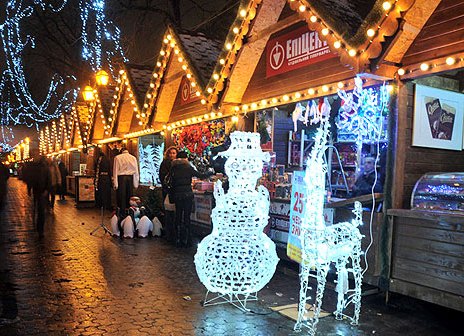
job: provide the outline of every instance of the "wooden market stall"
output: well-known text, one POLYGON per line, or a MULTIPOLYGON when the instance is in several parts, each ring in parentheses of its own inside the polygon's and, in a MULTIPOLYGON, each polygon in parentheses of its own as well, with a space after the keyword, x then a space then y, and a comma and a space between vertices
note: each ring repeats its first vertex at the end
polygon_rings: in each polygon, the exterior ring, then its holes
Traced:
POLYGON ((461 205, 459 186, 462 181, 453 181, 445 193, 437 188, 446 188, 447 182, 436 180, 429 180, 426 193, 419 186, 414 193, 414 187, 424 173, 464 172, 464 154, 462 150, 462 133, 459 125, 463 123, 462 114, 464 80, 462 58, 464 51, 463 37, 464 27, 464 3, 447 0, 434 2, 433 14, 428 19, 411 45, 405 49, 401 62, 403 67, 398 71, 399 78, 397 138, 396 150, 395 171, 393 183, 393 209, 389 210, 391 247, 390 272, 390 291, 407 295, 462 311, 464 311, 464 233, 463 229, 464 213, 458 209, 451 210, 456 198, 461 205), (428 103, 428 96, 439 102, 440 123, 439 136, 434 136, 435 113, 427 114, 425 110, 428 103), (420 208, 411 208, 412 201, 420 198, 435 200, 420 208), (454 125, 446 129, 448 113, 455 113, 454 125), (447 197, 448 206, 440 206, 439 202, 443 197, 447 197), (461 101, 454 111, 453 100, 461 101))
MULTIPOLYGON (((221 112, 213 112, 211 104, 207 104, 206 91, 206 85, 211 77, 221 49, 221 43, 207 38, 202 34, 178 33, 170 26, 165 33, 163 46, 160 53, 162 59, 157 64, 167 64, 154 73, 152 87, 157 87, 156 78, 164 78, 156 92, 150 93, 155 109, 150 119, 150 124, 152 128, 162 127, 166 140, 166 147, 173 145, 189 152, 194 164, 201 170, 201 163, 207 149, 224 143, 225 123, 221 112)), ((194 186, 195 195, 194 204, 194 210, 191 217, 194 224, 204 233, 211 231, 211 211, 213 206, 212 183, 198 181, 194 186)), ((146 99, 146 103, 151 104, 150 100, 146 99)))
MULTIPOLYGON (((401 15, 398 8, 382 12, 375 23, 366 16, 354 28, 335 22, 330 16, 333 12, 312 2, 293 1, 288 4, 284 1, 263 1, 247 32, 245 42, 234 59, 234 67, 228 75, 229 80, 219 102, 224 106, 230 106, 247 121, 247 130, 267 133, 269 140, 263 147, 270 151, 275 158, 268 175, 269 181, 265 183, 271 193, 271 236, 281 249, 280 257, 285 257, 289 231, 291 183, 288 177, 296 170, 301 170, 310 147, 310 137, 304 133, 306 128, 297 120, 297 132, 294 131, 294 121, 290 115, 295 115, 296 106, 314 101, 320 104, 329 99, 334 115, 340 106, 340 101, 336 95, 338 89, 353 90, 355 76, 360 73, 369 72, 374 60, 382 59, 389 50, 384 42, 387 37, 398 33, 398 25, 395 20, 401 15), (363 31, 367 22, 379 28, 371 39, 358 37, 355 43, 342 33, 346 29, 363 31)), ((384 213, 381 208, 379 212, 375 212, 372 228, 374 240, 368 256, 370 265, 364 277, 366 282, 376 285, 388 275, 385 269, 385 252, 382 248, 385 228, 384 213)), ((334 202, 327 205, 327 214, 332 214, 334 223, 346 220, 351 213, 353 199, 346 202, 334 202)), ((364 86, 380 85, 386 77, 364 74, 364 86)), ((373 146, 363 146, 363 156, 373 151, 373 146)), ((363 232, 368 238, 371 232, 367 224, 363 232)), ((385 201, 382 193, 375 197, 377 202, 385 201)), ((370 216, 367 211, 363 220, 368 224, 370 216)), ((364 196, 365 205, 369 206, 369 200, 364 196)), ((363 240, 364 248, 371 242, 363 240)), ((402 1, 397 4, 409 9, 402 1)), ((346 168, 351 172, 355 173, 354 168, 346 168)), ((383 162, 385 172, 387 163, 383 162)), ((372 12, 379 10, 373 7, 372 12)))

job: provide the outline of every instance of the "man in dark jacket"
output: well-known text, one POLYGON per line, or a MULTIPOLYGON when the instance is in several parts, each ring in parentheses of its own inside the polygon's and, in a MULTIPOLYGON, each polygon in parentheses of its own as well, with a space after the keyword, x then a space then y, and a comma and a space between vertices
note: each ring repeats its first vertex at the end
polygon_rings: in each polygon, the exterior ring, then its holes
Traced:
POLYGON ((95 178, 94 182, 95 188, 95 203, 98 208, 102 207, 106 210, 111 210, 111 182, 112 178, 111 174, 110 163, 104 153, 100 149, 99 156, 95 168, 95 178))
POLYGON ((40 157, 27 165, 24 169, 24 180, 27 184, 28 190, 32 190, 34 207, 33 211, 34 221, 36 218, 36 226, 39 238, 43 238, 44 234, 45 210, 51 185, 51 180, 49 168, 44 157, 40 157))
POLYGON ((212 175, 211 171, 204 174, 197 171, 189 162, 187 152, 182 151, 177 154, 177 159, 172 162, 170 173, 172 180, 172 187, 169 195, 171 202, 174 202, 176 207, 176 220, 175 220, 177 231, 176 245, 188 247, 191 246, 190 227, 190 215, 192 211, 192 206, 194 197, 191 184, 193 175, 200 178, 206 178, 212 175))
POLYGON ((353 197, 370 194, 373 188, 373 193, 378 193, 382 192, 382 187, 380 183, 380 176, 377 176, 377 181, 375 181, 375 159, 371 157, 366 157, 364 160, 364 168, 362 173, 358 177, 353 187, 352 194, 353 197))

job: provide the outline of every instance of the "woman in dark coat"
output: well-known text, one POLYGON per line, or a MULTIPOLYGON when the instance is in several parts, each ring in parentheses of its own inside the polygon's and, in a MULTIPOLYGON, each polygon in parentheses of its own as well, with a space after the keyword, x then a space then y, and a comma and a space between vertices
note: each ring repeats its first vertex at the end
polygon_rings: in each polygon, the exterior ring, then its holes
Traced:
POLYGON ((178 152, 177 148, 175 146, 171 146, 165 151, 164 156, 164 158, 160 166, 159 173, 159 178, 162 185, 163 198, 163 202, 169 190, 168 186, 166 185, 165 180, 166 177, 170 171, 172 161, 176 159, 178 152))
POLYGON ((191 185, 193 176, 195 176, 203 179, 212 175, 212 171, 204 174, 199 172, 189 163, 186 152, 182 151, 177 154, 177 159, 172 162, 170 173, 172 178, 172 187, 169 195, 170 201, 175 203, 176 209, 176 220, 175 220, 177 232, 176 245, 188 247, 191 246, 190 227, 190 215, 192 211, 193 200, 194 196, 191 185))
POLYGON ((65 196, 67 193, 67 182, 66 178, 68 174, 68 172, 65 165, 63 161, 60 161, 60 162, 58 165, 61 177, 61 185, 59 189, 60 200, 65 200, 65 196))

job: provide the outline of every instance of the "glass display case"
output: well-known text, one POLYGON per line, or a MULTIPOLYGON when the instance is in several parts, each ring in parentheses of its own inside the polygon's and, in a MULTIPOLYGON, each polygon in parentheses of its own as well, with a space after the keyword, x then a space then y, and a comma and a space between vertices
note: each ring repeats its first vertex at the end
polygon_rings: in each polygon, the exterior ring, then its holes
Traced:
POLYGON ((464 172, 455 172, 451 173, 428 173, 423 175, 417 182, 414 188, 411 198, 411 208, 414 210, 434 210, 457 211, 464 213, 464 172))

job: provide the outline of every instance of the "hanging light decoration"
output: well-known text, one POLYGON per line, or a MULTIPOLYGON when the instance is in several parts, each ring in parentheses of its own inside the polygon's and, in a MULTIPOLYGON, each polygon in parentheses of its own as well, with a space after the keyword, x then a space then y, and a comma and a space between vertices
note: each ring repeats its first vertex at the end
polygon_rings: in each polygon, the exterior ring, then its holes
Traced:
POLYGON ((96 72, 102 68, 103 57, 105 57, 107 63, 110 71, 114 79, 116 74, 112 65, 112 60, 116 57, 121 58, 125 62, 127 60, 119 42, 121 33, 118 27, 111 21, 107 19, 104 12, 105 4, 105 0, 80 0, 79 5, 81 11, 82 29, 82 40, 83 44, 82 55, 85 60, 89 62, 94 72, 96 72), (106 44, 107 48, 103 48, 106 44))
POLYGON ((93 88, 91 86, 87 85, 84 89, 82 93, 84 101, 89 102, 94 100, 95 99, 94 92, 93 88))
MULTIPOLYGON (((34 123, 47 121, 57 117, 64 110, 68 110, 74 102, 77 96, 77 89, 62 90, 65 85, 64 78, 56 74, 52 77, 44 100, 39 103, 33 98, 25 77, 22 55, 27 45, 34 47, 34 38, 30 35, 24 35, 21 31, 20 27, 24 20, 31 16, 35 8, 42 10, 48 9, 54 12, 61 11, 68 1, 64 0, 58 5, 54 6, 41 0, 34 0, 33 5, 23 0, 16 0, 7 2, 4 22, 0 24, 1 39, 4 55, 6 68, 3 72, 0 84, 0 94, 9 98, 0 103, 0 112, 3 124, 25 124, 31 127, 34 123), (60 90, 63 94, 57 94, 60 90)), ((68 80, 75 80, 71 76, 68 80)))
POLYGON ((96 74, 95 79, 96 77, 96 82, 98 86, 107 86, 109 82, 109 77, 108 73, 104 70, 99 70, 96 74))

